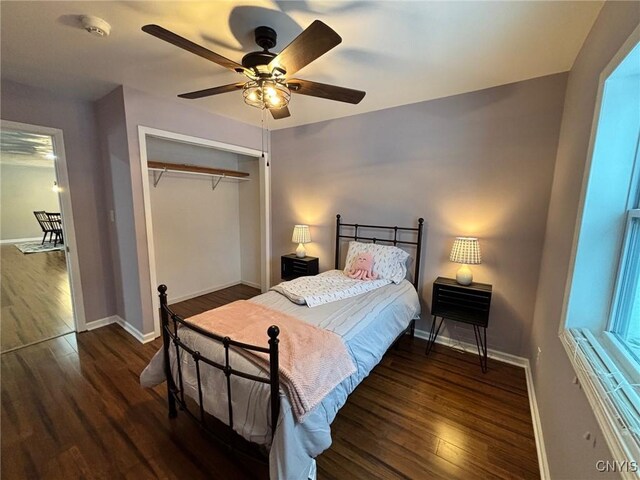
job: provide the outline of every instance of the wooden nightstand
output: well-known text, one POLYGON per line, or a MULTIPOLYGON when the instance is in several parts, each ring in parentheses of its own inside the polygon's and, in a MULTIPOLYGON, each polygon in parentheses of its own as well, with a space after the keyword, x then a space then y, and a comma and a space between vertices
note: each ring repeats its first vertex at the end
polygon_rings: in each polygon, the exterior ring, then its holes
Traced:
POLYGON ((480 362, 483 373, 487 372, 487 352, 486 329, 488 324, 492 290, 492 285, 473 282, 467 286, 460 285, 453 279, 438 277, 433 284, 433 293, 431 314, 433 315, 433 319, 426 350, 426 354, 428 355, 436 339, 445 318, 473 325, 480 362), (437 317, 441 317, 436 329, 437 317))
POLYGON ((281 278, 284 280, 291 280, 303 276, 311 276, 319 273, 319 259, 316 257, 307 256, 299 259, 295 254, 289 254, 281 256, 281 278))

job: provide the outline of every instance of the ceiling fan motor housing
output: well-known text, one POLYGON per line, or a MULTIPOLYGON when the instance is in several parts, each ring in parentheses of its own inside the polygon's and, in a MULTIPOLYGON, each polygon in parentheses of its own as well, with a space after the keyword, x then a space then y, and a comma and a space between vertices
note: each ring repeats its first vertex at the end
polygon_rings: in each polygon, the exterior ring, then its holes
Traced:
POLYGON ((255 29, 255 43, 265 50, 269 50, 275 47, 277 42, 277 34, 275 30, 270 27, 266 26, 260 26, 255 29))
POLYGON ((262 52, 253 52, 249 53, 243 57, 242 62, 242 66, 246 68, 252 68, 260 66, 265 66, 269 64, 272 59, 276 57, 276 54, 270 52, 264 51, 262 52))
POLYGON ((242 60, 243 67, 248 68, 254 68, 260 66, 267 66, 276 55, 277 54, 267 51, 276 46, 277 34, 273 28, 265 26, 260 26, 255 29, 255 41, 264 51, 251 52, 245 55, 242 60))

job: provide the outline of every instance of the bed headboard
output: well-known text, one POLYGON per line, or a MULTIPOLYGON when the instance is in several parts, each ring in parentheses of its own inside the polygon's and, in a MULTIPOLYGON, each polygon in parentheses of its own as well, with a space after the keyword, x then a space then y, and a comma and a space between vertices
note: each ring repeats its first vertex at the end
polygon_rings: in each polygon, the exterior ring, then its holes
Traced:
POLYGON ((395 246, 402 245, 406 245, 415 246, 416 250, 414 259, 415 265, 413 280, 414 287, 418 290, 420 267, 424 218, 418 218, 418 227, 405 227, 343 223, 341 220, 341 215, 337 213, 336 220, 335 268, 339 270, 341 257, 340 253, 341 239, 345 239, 359 241, 369 241, 373 243, 380 243, 391 244, 395 246), (380 238, 359 234, 359 229, 370 230, 381 230, 385 232, 386 236, 394 238, 380 238), (415 239, 411 241, 399 238, 398 233, 410 232, 415 239), (353 233, 352 235, 346 234, 345 229, 353 233))

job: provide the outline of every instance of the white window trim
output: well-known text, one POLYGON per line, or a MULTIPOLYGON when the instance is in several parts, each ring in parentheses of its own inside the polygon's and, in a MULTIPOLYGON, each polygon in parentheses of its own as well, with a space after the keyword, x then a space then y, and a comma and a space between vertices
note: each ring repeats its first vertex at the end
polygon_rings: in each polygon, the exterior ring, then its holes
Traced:
MULTIPOLYGON (((593 359, 589 352, 598 352, 598 356, 602 356, 600 370, 606 369, 613 363, 602 347, 602 339, 598 339, 585 329, 567 329, 566 324, 571 288, 573 282, 578 243, 584 210, 587 188, 591 170, 597 130, 602 103, 605 82, 622 61, 640 41, 640 25, 631 34, 600 75, 589 147, 583 177, 580 201, 574 230, 572 250, 564 295, 564 300, 559 331, 559 336, 597 420, 614 460, 618 462, 628 462, 640 458, 640 446, 620 420, 621 416, 618 408, 614 403, 617 391, 612 395, 608 393, 610 389, 592 363, 593 359)), ((622 471, 620 476, 625 479, 638 479, 638 472, 622 471)), ((610 370, 609 374, 616 374, 610 370)))
MULTIPOLYGON (((588 329, 567 329, 561 337, 562 342, 576 372, 579 381, 593 410, 614 459, 618 462, 628 462, 640 458, 640 439, 629 431, 618 407, 620 403, 635 405, 640 405, 640 398, 634 390, 627 386, 618 389, 619 384, 624 384, 626 380, 602 346, 602 340, 596 338, 588 329)), ((637 479, 637 472, 621 471, 622 478, 637 479)))
MULTIPOLYGON (((629 293, 624 289, 628 274, 622 271, 626 266, 629 258, 640 254, 636 248, 630 248, 630 243, 633 239, 630 231, 632 227, 632 223, 634 219, 640 219, 640 208, 635 208, 627 211, 625 223, 625 228, 619 263, 617 271, 611 310, 607 325, 609 331, 617 325, 620 314, 619 310, 623 304, 629 300, 627 297, 629 293)), ((636 151, 636 156, 640 159, 636 151)), ((615 345, 619 348, 619 343, 615 345)))
MULTIPOLYGON (((627 378, 640 379, 640 367, 637 362, 630 359, 625 345, 620 340, 616 334, 609 332, 603 332, 600 341, 610 354, 613 360, 623 372, 627 378)), ((639 399, 638 405, 640 405, 640 397, 639 399)))

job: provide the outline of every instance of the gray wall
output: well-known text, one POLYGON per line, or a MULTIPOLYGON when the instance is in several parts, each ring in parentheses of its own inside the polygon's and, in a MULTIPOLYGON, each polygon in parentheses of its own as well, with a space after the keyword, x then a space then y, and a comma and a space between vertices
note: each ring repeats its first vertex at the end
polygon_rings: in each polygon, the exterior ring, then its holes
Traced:
POLYGON ((105 195, 102 177, 102 166, 98 146, 95 114, 91 103, 63 97, 42 90, 2 79, 1 85, 1 119, 56 128, 63 130, 78 252, 86 318, 87 322, 113 315, 116 309, 113 291, 113 277, 107 225, 108 214, 105 207, 105 195))
MULTIPOLYGON (((177 163, 234 170, 238 170, 238 163, 239 159, 237 154, 220 150, 215 148, 189 144, 155 137, 147 138, 147 153, 148 161, 157 161, 171 163, 177 163)), ((207 177, 209 183, 211 179, 207 177)))
POLYGON ((241 281, 259 289, 261 285, 261 252, 260 191, 260 180, 259 161, 252 157, 238 156, 238 170, 249 173, 251 181, 245 182, 240 182, 238 186, 239 192, 240 238, 241 281))
POLYGON ((116 314, 123 319, 139 318, 140 314, 136 307, 139 302, 140 292, 137 280, 138 273, 137 264, 126 259, 135 256, 135 239, 131 238, 129 233, 134 227, 128 145, 125 117, 123 89, 119 87, 96 103, 96 112, 100 138, 100 145, 103 163, 105 197, 108 210, 113 214, 113 221, 109 222, 109 241, 111 255, 113 259, 114 293, 117 308, 116 314))
MULTIPOLYGON (((101 100, 102 108, 107 109, 108 104, 114 102, 119 110, 112 119, 113 125, 125 126, 127 150, 115 165, 119 168, 110 172, 114 179, 121 178, 121 192, 117 196, 115 187, 107 190, 107 208, 114 208, 119 201, 123 206, 116 210, 116 227, 118 238, 122 238, 114 255, 114 262, 121 265, 121 273, 115 280, 120 303, 125 304, 125 320, 145 335, 153 331, 152 297, 156 294, 156 286, 150 285, 146 228, 143 198, 138 129, 140 125, 256 149, 260 148, 260 129, 256 127, 213 114, 197 107, 197 103, 180 100, 166 100, 126 87, 119 88, 101 100), (130 282, 135 282, 136 286, 130 289, 125 286, 130 282)), ((123 146, 122 132, 118 129, 118 143, 113 147, 119 151, 123 146)), ((104 155, 111 155, 107 150, 104 155)))
MULTIPOLYGON (((273 132, 272 137, 273 281, 279 276, 279 256, 296 248, 290 241, 293 224, 309 223, 313 242, 306 246, 308 254, 320 257, 320 270, 333 269, 335 214, 341 213, 345 222, 412 225, 420 215, 426 219, 426 239, 420 293, 424 310, 419 328, 426 329, 433 280, 439 275, 453 277, 459 265, 447 261, 455 235, 479 236, 484 264, 472 267, 475 281, 493 283, 494 292, 488 336, 489 347, 522 356, 530 332, 544 231, 567 74, 559 74, 476 92, 273 132)), ((452 323, 444 334, 474 343, 473 331, 452 323)))
POLYGON ((56 176, 52 160, 50 167, 42 166, 32 166, 20 164, 11 164, 4 161, 0 163, 0 240, 11 240, 27 238, 42 238, 43 233, 33 213, 35 211, 44 210, 48 212, 59 212, 60 208, 58 198, 58 194, 52 191, 56 176))
POLYGON ((532 357, 533 377, 552 477, 560 479, 573 478, 606 478, 595 470, 595 461, 609 459, 609 452, 586 398, 579 386, 571 384, 575 374, 558 336, 579 201, 588 149, 600 74, 640 21, 640 9, 637 2, 606 2, 570 72, 550 202, 532 332, 529 342, 531 353, 540 347, 542 351, 538 363, 532 357), (596 437, 588 441, 581 437, 588 430, 596 437))

